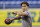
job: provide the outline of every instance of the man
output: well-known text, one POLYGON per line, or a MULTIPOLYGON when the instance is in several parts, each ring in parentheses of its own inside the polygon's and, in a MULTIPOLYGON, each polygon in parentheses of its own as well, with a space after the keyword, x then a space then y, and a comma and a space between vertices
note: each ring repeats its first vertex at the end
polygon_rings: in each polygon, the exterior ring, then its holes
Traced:
POLYGON ((15 17, 15 18, 9 20, 13 21, 11 20, 17 20, 15 19, 19 20, 17 19, 22 19, 22 27, 32 27, 32 18, 31 13, 32 12, 28 11, 29 4, 26 2, 22 2, 21 5, 23 12, 12 12, 12 14, 16 14, 20 15, 15 17))

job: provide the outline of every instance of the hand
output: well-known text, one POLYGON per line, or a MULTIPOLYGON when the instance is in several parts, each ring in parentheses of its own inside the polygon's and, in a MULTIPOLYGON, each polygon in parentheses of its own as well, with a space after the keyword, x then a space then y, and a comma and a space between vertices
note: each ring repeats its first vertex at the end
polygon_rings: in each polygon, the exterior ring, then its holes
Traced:
POLYGON ((22 12, 19 12, 16 14, 21 15, 22 15, 22 12))
POLYGON ((17 14, 17 10, 16 12, 12 12, 12 14, 17 14))

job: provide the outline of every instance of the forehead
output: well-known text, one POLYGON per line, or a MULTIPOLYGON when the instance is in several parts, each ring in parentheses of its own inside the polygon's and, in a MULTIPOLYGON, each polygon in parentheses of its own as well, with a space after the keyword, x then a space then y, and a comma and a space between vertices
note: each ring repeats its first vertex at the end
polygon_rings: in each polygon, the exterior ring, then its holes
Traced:
POLYGON ((22 4, 22 6, 28 6, 26 4, 22 4))

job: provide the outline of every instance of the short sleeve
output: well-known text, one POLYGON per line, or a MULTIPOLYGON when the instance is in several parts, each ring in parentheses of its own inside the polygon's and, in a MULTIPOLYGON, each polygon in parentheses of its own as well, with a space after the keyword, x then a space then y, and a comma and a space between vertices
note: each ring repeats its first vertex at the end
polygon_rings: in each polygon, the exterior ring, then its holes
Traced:
POLYGON ((26 15, 27 16, 31 16, 31 12, 27 11, 25 11, 26 15))

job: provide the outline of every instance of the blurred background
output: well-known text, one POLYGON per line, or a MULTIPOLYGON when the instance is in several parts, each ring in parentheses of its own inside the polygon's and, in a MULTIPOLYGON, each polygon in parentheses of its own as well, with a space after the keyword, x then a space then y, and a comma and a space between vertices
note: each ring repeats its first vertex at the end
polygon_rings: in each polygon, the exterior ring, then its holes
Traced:
POLYGON ((4 22, 4 21, 7 17, 12 18, 13 18, 13 14, 10 14, 11 12, 16 11, 22 11, 21 6, 20 4, 24 1, 28 2, 29 4, 29 8, 28 8, 30 12, 31 10, 32 16, 32 26, 35 27, 40 27, 40 0, 0 0, 0 27, 21 27, 22 25, 22 20, 17 20, 13 21, 10 25, 6 25, 4 22))

